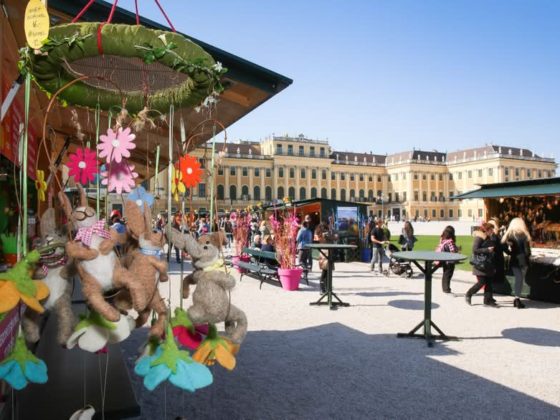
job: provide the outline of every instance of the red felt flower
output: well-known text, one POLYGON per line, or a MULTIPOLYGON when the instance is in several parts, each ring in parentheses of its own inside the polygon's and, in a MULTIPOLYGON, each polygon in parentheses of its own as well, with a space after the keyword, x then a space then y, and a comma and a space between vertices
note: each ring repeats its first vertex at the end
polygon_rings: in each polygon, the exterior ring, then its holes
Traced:
POLYGON ((202 335, 195 330, 194 332, 184 326, 180 325, 172 328, 173 334, 179 344, 183 347, 185 347, 191 350, 196 350, 199 346, 202 341, 202 335))
POLYGON ((69 176, 73 176, 75 181, 83 185, 93 181, 97 172, 97 167, 98 163, 96 157, 96 153, 88 148, 78 148, 76 153, 69 156, 69 160, 67 164, 69 168, 69 176))
POLYGON ((181 157, 179 162, 180 168, 182 175, 182 181, 187 188, 195 187, 197 185, 201 182, 202 171, 199 163, 197 159, 188 155, 184 155, 186 156, 181 157))

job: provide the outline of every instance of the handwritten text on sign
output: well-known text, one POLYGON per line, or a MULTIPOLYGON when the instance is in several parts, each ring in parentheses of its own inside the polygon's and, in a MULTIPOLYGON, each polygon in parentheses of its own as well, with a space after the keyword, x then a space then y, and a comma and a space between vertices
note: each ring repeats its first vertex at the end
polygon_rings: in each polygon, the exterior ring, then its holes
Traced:
POLYGON ((47 9, 43 3, 39 0, 30 0, 26 8, 24 27, 27 41, 30 47, 34 49, 38 49, 43 45, 43 41, 48 38, 50 23, 47 9))

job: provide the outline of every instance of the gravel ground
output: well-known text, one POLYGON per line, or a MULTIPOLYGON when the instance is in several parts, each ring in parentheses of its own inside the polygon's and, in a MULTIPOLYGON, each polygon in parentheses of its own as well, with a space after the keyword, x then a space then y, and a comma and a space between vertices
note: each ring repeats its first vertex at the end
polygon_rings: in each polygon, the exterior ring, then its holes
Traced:
MULTIPOLYGON (((466 305, 464 293, 474 280, 469 272, 457 272, 452 282, 453 295, 442 294, 439 272, 434 275, 432 320, 447 334, 460 337, 459 341, 438 342, 431 348, 422 339, 397 339, 396 333, 409 331, 423 319, 424 281, 416 268, 414 278, 376 276, 369 272, 367 263, 337 263, 333 281, 335 293, 351 305, 332 312, 325 306, 310 306, 309 302, 318 299, 318 272, 310 273, 310 286, 303 284, 299 291, 288 292, 273 284, 264 284, 260 291, 258 280, 245 276, 232 292, 232 302, 246 312, 249 320, 249 332, 237 358, 237 368, 231 373, 218 366, 213 367, 214 385, 193 394, 177 390, 169 384, 149 393, 131 370, 132 381, 145 419, 173 419, 179 416, 189 419, 334 419, 409 418, 560 419, 560 306, 529 301, 526 309, 518 310, 512 306, 512 296, 497 296, 499 309, 483 307, 481 295, 473 297, 473 306, 466 305)), ((146 330, 138 330, 122 346, 128 365, 132 369, 138 348, 146 338, 146 330)), ((176 296, 179 288, 178 266, 172 263, 172 303, 177 304, 176 296)), ((164 284, 161 288, 164 294, 169 294, 169 286, 164 284)))

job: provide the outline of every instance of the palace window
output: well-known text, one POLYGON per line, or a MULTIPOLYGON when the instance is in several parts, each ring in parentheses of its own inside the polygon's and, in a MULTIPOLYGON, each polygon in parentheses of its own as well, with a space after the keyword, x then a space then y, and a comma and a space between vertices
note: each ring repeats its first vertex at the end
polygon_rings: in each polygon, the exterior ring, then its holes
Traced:
POLYGON ((255 177, 259 177, 260 175, 260 169, 258 168, 254 168, 254 175, 255 177))
POLYGON ((431 174, 430 178, 432 181, 435 180, 435 174, 431 174))
POLYGON ((453 213, 453 209, 449 209, 449 213, 447 214, 449 214, 449 218, 453 218, 454 217, 453 213))
POLYGON ((327 179, 327 172, 324 168, 322 171, 322 179, 325 180, 327 179))
POLYGON ((336 200, 337 198, 336 189, 332 188, 331 191, 331 198, 332 200, 336 200))
POLYGON ((310 198, 317 198, 317 190, 314 186, 312 189, 311 187, 311 194, 310 198))
POLYGON ((326 188, 322 188, 321 191, 321 198, 325 198, 324 199, 328 198, 327 195, 327 190, 326 188))
POLYGON ((343 188, 340 192, 340 200, 342 201, 346 201, 346 190, 344 189, 343 188))
POLYGON ((369 179, 369 182, 373 182, 373 177, 371 174, 368 179, 369 179))
POLYGON ((278 155, 282 155, 283 153, 282 144, 277 144, 276 147, 276 154, 278 155))
POLYGON ((277 192, 277 198, 281 200, 284 198, 284 188, 282 187, 278 187, 277 192))
POLYGON ((231 166, 230 169, 230 174, 231 176, 235 176, 236 174, 236 168, 235 166, 231 166))
POLYGON ((426 174, 422 174, 422 180, 426 180, 427 178, 426 179, 426 174))
POLYGON ((418 191, 414 191, 414 201, 419 201, 419 193, 418 191))
POLYGON ((472 177, 472 170, 469 170, 467 173, 467 176, 470 180, 472 177))
POLYGON ((340 179, 344 181, 345 179, 345 173, 340 173, 340 179))
POLYGON ((317 177, 317 173, 315 169, 312 169, 311 175, 312 179, 316 179, 317 177))
POLYGON ((257 201, 260 201, 261 199, 261 194, 259 185, 254 187, 253 199, 257 201))
POLYGON ((301 179, 305 179, 306 177, 306 171, 303 167, 300 171, 300 177, 301 179))
POLYGON ((355 180, 355 175, 353 174, 350 175, 350 180, 353 181, 355 180))
POLYGON ((422 197, 424 202, 427 201, 427 192, 422 192, 422 197))
POLYGON ((402 196, 403 202, 405 202, 407 201, 407 193, 405 190, 403 193, 403 198, 402 196))
POLYGON ((493 168, 488 168, 488 174, 489 176, 493 176, 493 168))
POLYGON ((244 185, 243 187, 242 185, 241 195, 242 193, 242 199, 245 200, 249 200, 249 191, 248 186, 244 185))
POLYGON ((284 169, 283 167, 279 167, 278 170, 278 174, 279 178, 283 178, 284 176, 284 169))
POLYGON ((364 176, 365 175, 361 174, 359 176, 359 181, 364 181, 364 176))
POLYGON ((218 169, 218 175, 224 175, 224 170, 222 166, 221 165, 218 169))
POLYGON ((336 179, 336 175, 335 172, 331 172, 331 180, 335 180, 336 179))
POLYGON ((304 156, 304 146, 301 146, 300 144, 299 149, 299 156, 304 156))
POLYGON ((292 146, 291 144, 287 146, 287 154, 291 156, 293 155, 293 144, 292 146))
POLYGON ((301 200, 305 200, 306 198, 306 189, 303 187, 301 187, 299 191, 299 199, 301 200))
POLYGON ((270 168, 266 168, 265 171, 266 178, 267 177, 271 177, 271 174, 272 172, 270 168))
POLYGON ((235 185, 230 185, 230 187, 229 191, 230 191, 229 195, 231 200, 236 200, 237 198, 237 189, 235 185))
POLYGON ((310 148, 309 153, 310 157, 315 157, 315 148, 314 146, 310 146, 310 148))
POLYGON ((479 169, 478 172, 478 176, 480 179, 483 175, 483 173, 482 169, 479 169))
POLYGON ((377 182, 382 182, 382 177, 380 176, 377 177, 377 182))
POLYGON ((416 173, 414 173, 413 178, 414 180, 418 180, 418 174, 416 173))
POLYGON ((320 157, 325 157, 325 149, 326 148, 322 147, 320 149, 320 157))
POLYGON ((291 178, 295 178, 295 169, 293 168, 289 168, 289 177, 291 178))
POLYGON ((360 201, 365 201, 365 191, 362 189, 360 189, 359 192, 359 197, 360 201))
POLYGON ((224 186, 222 185, 218 185, 217 188, 217 199, 220 200, 224 200, 224 186))
POLYGON ((290 187, 288 191, 288 195, 290 199, 291 200, 295 200, 295 189, 294 187, 290 187))
POLYGON ((248 175, 248 168, 244 167, 243 169, 242 167, 242 176, 247 177, 248 175))
POLYGON ((272 188, 269 186, 268 185, 265 189, 265 200, 270 201, 272 200, 272 188))

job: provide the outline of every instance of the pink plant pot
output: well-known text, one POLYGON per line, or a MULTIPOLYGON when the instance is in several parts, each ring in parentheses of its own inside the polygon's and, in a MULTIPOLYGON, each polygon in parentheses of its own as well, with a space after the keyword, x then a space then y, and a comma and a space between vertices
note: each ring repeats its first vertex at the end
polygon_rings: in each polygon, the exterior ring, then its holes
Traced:
POLYGON ((284 290, 293 291, 298 290, 303 270, 303 269, 298 267, 298 268, 285 269, 279 268, 278 271, 278 275, 282 286, 284 290))

